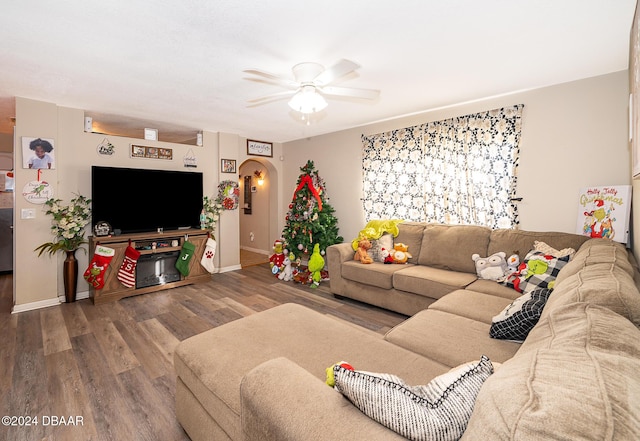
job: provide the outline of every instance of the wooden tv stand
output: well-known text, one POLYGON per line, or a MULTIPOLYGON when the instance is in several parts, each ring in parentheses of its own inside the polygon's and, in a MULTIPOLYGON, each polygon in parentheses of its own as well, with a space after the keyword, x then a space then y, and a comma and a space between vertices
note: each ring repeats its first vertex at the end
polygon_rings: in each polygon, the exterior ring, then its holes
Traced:
POLYGON ((89 295, 94 304, 98 304, 118 300, 123 298, 196 283, 209 281, 211 276, 200 263, 205 248, 209 231, 197 229, 186 229, 149 233, 124 234, 115 236, 89 237, 90 262, 93 258, 96 246, 100 244, 115 250, 115 254, 104 274, 104 288, 97 290, 90 286, 89 295), (195 252, 189 263, 189 276, 181 276, 180 280, 158 285, 150 286, 142 288, 126 287, 118 280, 117 275, 124 258, 126 248, 131 240, 131 246, 139 251, 142 255, 147 254, 166 253, 180 250, 187 237, 189 241, 195 245, 195 252), (151 246, 155 242, 155 247, 151 246))

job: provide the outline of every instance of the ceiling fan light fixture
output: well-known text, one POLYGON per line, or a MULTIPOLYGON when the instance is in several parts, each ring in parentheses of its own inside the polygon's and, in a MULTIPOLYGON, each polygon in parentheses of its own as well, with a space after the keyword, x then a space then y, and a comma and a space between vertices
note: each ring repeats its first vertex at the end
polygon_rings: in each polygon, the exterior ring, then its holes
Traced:
POLYGON ((328 105, 325 99, 319 94, 314 86, 307 86, 302 87, 291 99, 287 104, 294 110, 304 114, 309 114, 321 111, 328 105))

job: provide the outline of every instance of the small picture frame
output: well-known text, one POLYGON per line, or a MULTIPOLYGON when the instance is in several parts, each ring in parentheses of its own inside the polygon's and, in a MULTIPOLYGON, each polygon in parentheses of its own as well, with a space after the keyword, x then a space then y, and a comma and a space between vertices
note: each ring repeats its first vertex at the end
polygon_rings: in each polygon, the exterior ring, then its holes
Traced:
POLYGON ((236 173, 236 160, 228 159, 221 159, 221 169, 222 173, 236 173))
POLYGON ((273 157, 273 144, 268 142, 259 141, 253 140, 247 140, 247 154, 249 155, 260 156, 273 157))

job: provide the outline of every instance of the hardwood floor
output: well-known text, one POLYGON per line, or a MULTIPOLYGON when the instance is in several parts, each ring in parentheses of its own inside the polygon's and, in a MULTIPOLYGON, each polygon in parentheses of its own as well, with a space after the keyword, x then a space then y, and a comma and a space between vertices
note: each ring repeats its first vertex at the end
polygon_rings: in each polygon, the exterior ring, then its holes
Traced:
POLYGON ((89 299, 33 311, 10 315, 12 303, 12 275, 0 275, 0 284, 0 416, 9 416, 16 425, 0 425, 0 440, 189 440, 176 420, 174 408, 175 375, 173 367, 173 350, 181 340, 220 325, 283 303, 294 302, 365 327, 374 332, 382 333, 404 320, 404 316, 349 300, 337 300, 329 292, 327 281, 314 291, 306 286, 278 280, 270 274, 268 263, 236 271, 213 275, 210 282, 146 294, 96 306, 89 299))

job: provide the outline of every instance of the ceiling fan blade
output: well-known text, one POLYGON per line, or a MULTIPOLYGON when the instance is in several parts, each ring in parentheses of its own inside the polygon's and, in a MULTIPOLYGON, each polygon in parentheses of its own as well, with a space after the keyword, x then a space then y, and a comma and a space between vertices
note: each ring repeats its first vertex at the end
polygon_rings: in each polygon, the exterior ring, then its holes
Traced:
POLYGON ((272 74, 268 72, 255 69, 248 69, 243 71, 243 72, 263 78, 245 78, 248 80, 270 84, 279 85, 287 87, 297 87, 297 83, 295 81, 272 74))
POLYGON ((342 59, 332 66, 324 70, 324 71, 314 78, 313 82, 320 86, 327 85, 347 74, 359 68, 361 66, 349 60, 342 59))
POLYGON ((380 90, 370 89, 351 88, 345 87, 327 86, 320 89, 322 93, 326 95, 339 96, 358 98, 363 99, 374 100, 378 98, 380 94, 380 90))
POLYGON ((269 100, 280 99, 296 94, 296 90, 289 90, 291 91, 286 91, 272 94, 260 97, 254 99, 248 100, 248 102, 253 103, 257 103, 269 100))

